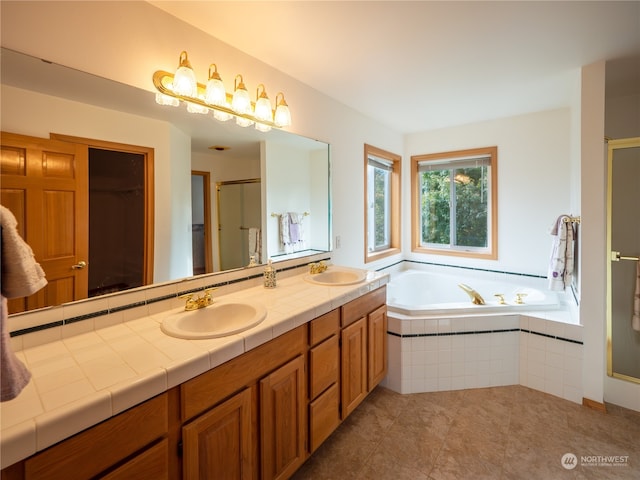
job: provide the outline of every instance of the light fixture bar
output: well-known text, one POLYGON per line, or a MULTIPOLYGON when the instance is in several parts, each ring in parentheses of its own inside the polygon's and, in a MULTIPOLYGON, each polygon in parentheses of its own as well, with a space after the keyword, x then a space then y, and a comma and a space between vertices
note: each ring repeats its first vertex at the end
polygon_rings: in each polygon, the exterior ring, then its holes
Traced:
MULTIPOLYGON (((155 87, 161 94, 210 109, 219 111, 236 117, 240 117, 250 121, 276 128, 281 128, 288 125, 277 124, 273 121, 256 118, 253 114, 239 113, 233 110, 231 106, 233 95, 226 91, 227 106, 208 104, 205 100, 206 85, 197 82, 197 96, 186 96, 175 93, 172 89, 174 74, 160 70, 153 73, 153 82, 155 87)), ((251 111, 255 113, 255 103, 250 101, 251 107, 251 111)), ((273 113, 275 116, 275 109, 273 113)))

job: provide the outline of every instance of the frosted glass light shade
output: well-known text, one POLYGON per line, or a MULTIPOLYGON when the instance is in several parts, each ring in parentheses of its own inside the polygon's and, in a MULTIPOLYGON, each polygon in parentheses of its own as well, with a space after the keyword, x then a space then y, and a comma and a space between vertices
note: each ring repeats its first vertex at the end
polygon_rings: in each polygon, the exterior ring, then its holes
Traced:
POLYGON ((230 114, 229 113, 213 109, 213 115, 215 119, 224 122, 229 120, 234 116, 230 114))
POLYGON ((273 114, 271 108, 271 103, 264 93, 256 102, 255 107, 254 115, 257 120, 269 121, 273 121, 273 114))
POLYGON ((187 111, 191 113, 206 114, 208 114, 209 110, 208 108, 194 103, 189 102, 185 102, 187 103, 187 111))
POLYGON ((242 127, 247 127, 253 125, 254 123, 253 121, 243 117, 236 117, 236 124, 242 127))
POLYGON ((159 92, 157 92, 156 95, 156 103, 160 104, 161 105, 173 106, 175 107, 179 106, 179 101, 177 98, 169 96, 159 92))
POLYGON ((277 106, 274 119, 274 123, 279 127, 283 127, 291 125, 291 115, 288 106, 286 104, 277 106))
POLYGON ((245 86, 241 75, 237 75, 236 78, 234 94, 233 95, 231 107, 236 113, 243 114, 251 114, 251 100, 248 92, 245 86), (238 78, 241 80, 237 83, 238 78))
POLYGON ((205 100, 207 104, 213 105, 224 106, 228 106, 226 100, 226 91, 223 82, 219 79, 214 78, 210 78, 207 83, 206 87, 205 96, 205 100))
POLYGON ((274 117, 274 123, 279 127, 285 127, 291 125, 291 115, 287 104, 282 93, 278 93, 276 97, 276 109, 274 117))
POLYGON ((195 74, 191 68, 183 66, 180 66, 175 73, 173 83, 173 92, 182 96, 188 96, 193 97, 197 96, 197 83, 195 74))
POLYGON ((246 89, 236 89, 236 90, 233 96, 232 104, 232 108, 235 112, 243 114, 251 114, 251 103, 249 95, 246 89))

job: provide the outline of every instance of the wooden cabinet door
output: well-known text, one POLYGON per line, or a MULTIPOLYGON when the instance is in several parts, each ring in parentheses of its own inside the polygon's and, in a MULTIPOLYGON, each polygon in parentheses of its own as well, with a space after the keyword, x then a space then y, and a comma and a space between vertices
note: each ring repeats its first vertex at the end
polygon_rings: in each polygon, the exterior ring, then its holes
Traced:
POLYGON ((387 373, 387 317, 386 306, 382 306, 377 309, 368 315, 368 391, 371 391, 384 378, 387 373))
POLYGON ((313 400, 321 393, 339 380, 340 351, 338 335, 334 335, 318 345, 310 349, 309 354, 309 362, 310 378, 309 383, 310 399, 313 400))
POLYGON ((262 479, 288 479, 306 459, 306 394, 304 356, 300 355, 275 371, 260 381, 260 395, 262 479))
POLYGON ((344 419, 358 406, 365 397, 367 393, 367 317, 363 317, 343 329, 341 333, 342 341, 341 359, 342 359, 341 378, 342 396, 341 394, 342 406, 342 419, 344 419))
POLYGON ((247 388, 220 405, 214 408, 183 427, 183 471, 185 480, 210 479, 224 479, 232 480, 236 479, 249 480, 253 476, 252 443, 251 388, 247 388))
POLYGON ((70 143, 1 132, 1 203, 11 211, 18 221, 19 233, 29 245, 46 274, 48 285, 36 294, 9 302, 9 314, 86 298, 88 289, 88 270, 79 266, 88 260, 88 158, 87 147, 70 143))

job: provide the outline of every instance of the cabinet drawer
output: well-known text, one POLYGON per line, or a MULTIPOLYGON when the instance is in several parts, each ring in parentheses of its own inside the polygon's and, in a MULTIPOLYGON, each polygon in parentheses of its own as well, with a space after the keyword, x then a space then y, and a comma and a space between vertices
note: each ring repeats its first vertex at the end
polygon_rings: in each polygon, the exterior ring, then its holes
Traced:
POLYGON ((276 369, 285 362, 303 353, 307 344, 307 326, 303 325, 280 336, 184 383, 180 386, 182 399, 181 406, 181 421, 186 421, 210 408, 241 389, 254 383, 261 377, 276 369))
POLYGON ((92 478, 157 439, 168 433, 168 397, 165 393, 143 403, 47 449, 25 461, 25 479, 51 479, 92 478))
POLYGON ((341 307, 342 313, 342 327, 346 327, 357 320, 365 316, 369 313, 382 305, 386 304, 386 285, 376 290, 360 297, 346 304, 341 307))
POLYGON ((339 400, 340 397, 338 385, 336 383, 310 404, 309 411, 310 419, 310 452, 314 452, 330 435, 337 427, 340 423, 339 400))
POLYGON ((328 313, 317 318, 310 322, 310 345, 313 346, 325 339, 337 333, 340 327, 340 309, 336 309, 328 313))
POLYGON ((340 353, 339 346, 339 337, 334 335, 310 350, 309 355, 310 385, 310 399, 314 399, 327 388, 338 381, 339 377, 339 357, 340 353))
POLYGON ((103 480, 128 480, 132 479, 141 480, 169 480, 168 465, 168 440, 165 439, 145 451, 104 477, 103 480))

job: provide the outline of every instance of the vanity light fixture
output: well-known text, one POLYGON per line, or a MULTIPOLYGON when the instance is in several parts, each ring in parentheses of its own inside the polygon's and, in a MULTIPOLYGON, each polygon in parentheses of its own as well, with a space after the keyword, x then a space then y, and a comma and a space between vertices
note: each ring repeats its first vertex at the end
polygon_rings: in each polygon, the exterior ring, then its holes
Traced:
POLYGON ((265 86, 261 83, 256 90, 256 102, 252 103, 241 74, 236 75, 234 82, 234 90, 232 95, 226 91, 215 64, 211 64, 209 68, 209 77, 206 85, 198 83, 194 72, 188 59, 187 53, 183 51, 180 55, 178 70, 173 74, 161 70, 154 72, 153 81, 157 90, 156 97, 156 102, 162 105, 179 106, 181 101, 186 103, 188 112, 194 113, 207 114, 212 110, 214 118, 220 121, 227 121, 235 116, 237 125, 246 127, 255 124, 255 128, 266 133, 273 127, 281 128, 291 126, 291 115, 282 91, 276 97, 276 107, 275 112, 267 95, 265 86))

